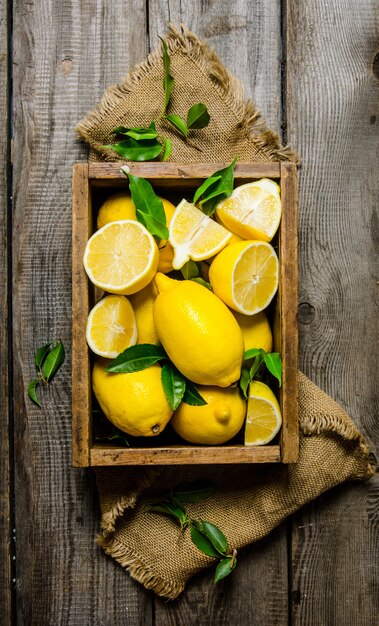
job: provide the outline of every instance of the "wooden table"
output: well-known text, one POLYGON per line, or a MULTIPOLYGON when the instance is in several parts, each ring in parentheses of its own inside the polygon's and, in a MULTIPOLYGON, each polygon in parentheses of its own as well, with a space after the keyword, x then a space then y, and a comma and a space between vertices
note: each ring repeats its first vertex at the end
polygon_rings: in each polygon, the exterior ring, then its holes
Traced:
POLYGON ((379 223, 377 209, 379 181, 378 170, 379 81, 378 30, 379 7, 375 0, 218 0, 165 1, 161 0, 0 0, 1 161, 0 272, 4 280, 1 302, 1 502, 0 606, 2 624, 50 626, 224 625, 377 626, 379 618, 378 502, 379 480, 339 487, 303 509, 263 541, 246 550, 233 577, 215 587, 209 571, 197 577, 178 601, 170 604, 145 591, 93 543, 100 517, 92 473, 70 468, 70 356, 53 385, 45 391, 42 410, 31 405, 25 390, 34 370, 33 357, 36 347, 52 338, 60 338, 70 346, 71 164, 86 158, 86 149, 76 141, 73 131, 76 122, 97 103, 105 87, 119 79, 154 46, 169 20, 185 23, 214 46, 227 66, 244 82, 247 96, 254 97, 271 125, 300 152, 303 164, 300 174, 300 296, 299 303, 300 363, 302 370, 343 405, 378 450, 379 428, 377 396, 378 329, 377 316, 379 223))

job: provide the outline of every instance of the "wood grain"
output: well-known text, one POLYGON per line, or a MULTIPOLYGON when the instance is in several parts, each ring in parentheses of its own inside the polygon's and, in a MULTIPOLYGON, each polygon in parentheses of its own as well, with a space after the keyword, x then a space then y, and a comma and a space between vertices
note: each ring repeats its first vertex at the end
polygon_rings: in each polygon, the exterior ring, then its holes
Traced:
MULTIPOLYGON (((372 70, 377 48, 378 4, 370 1, 359 3, 347 0, 330 3, 325 1, 312 2, 289 0, 287 4, 287 115, 288 139, 301 155, 302 163, 299 190, 299 218, 300 290, 300 368, 345 408, 377 447, 379 439, 377 365, 378 325, 377 321, 378 257, 377 199, 379 180, 377 174, 378 153, 379 83, 372 70)), ((377 592, 378 578, 377 540, 377 479, 365 485, 346 486, 323 497, 294 516, 292 578, 293 624, 301 626, 340 624, 373 626, 378 620, 377 592)))
POLYGON ((10 397, 8 363, 8 344, 9 338, 8 299, 8 220, 11 216, 8 196, 9 150, 9 83, 10 77, 8 73, 9 54, 8 47, 8 3, 4 0, 0 0, 0 109, 2 113, 2 131, 0 135, 0 273, 2 279, 2 297, 0 301, 0 416, 0 560, 0 591, 1 623, 5 626, 10 625, 12 620, 11 543, 11 493, 10 476, 11 468, 10 464, 9 413, 9 401, 10 397))
POLYGON ((74 128, 78 120, 98 102, 105 87, 117 81, 134 64, 145 56, 145 3, 92 0, 46 0, 42 2, 19 0, 14 3, 14 49, 13 53, 14 115, 14 192, 13 261, 15 385, 15 451, 17 460, 15 494, 17 540, 17 624, 81 626, 82 625, 152 624, 150 597, 95 545, 95 537, 99 527, 99 509, 92 473, 71 469, 71 384, 70 380, 71 304, 71 186, 72 163, 87 156, 75 137, 74 128), (41 389, 42 409, 33 406, 26 396, 26 385, 34 373, 33 358, 36 347, 59 336, 64 342, 67 353, 66 363, 48 389, 41 389))

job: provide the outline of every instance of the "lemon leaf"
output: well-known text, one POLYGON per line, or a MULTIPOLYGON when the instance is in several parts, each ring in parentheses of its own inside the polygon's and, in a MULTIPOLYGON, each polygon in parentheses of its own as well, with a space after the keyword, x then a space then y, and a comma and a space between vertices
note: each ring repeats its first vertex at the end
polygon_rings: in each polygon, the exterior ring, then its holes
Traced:
POLYGON ((145 179, 133 175, 121 168, 124 174, 126 174, 129 180, 129 186, 132 198, 136 208, 136 214, 138 221, 146 227, 152 235, 155 235, 162 239, 168 239, 169 234, 166 224, 166 218, 162 201, 155 193, 150 183, 145 179))
POLYGON ((198 202, 197 201, 205 192, 210 186, 216 183, 221 179, 221 175, 214 176, 214 175, 204 180, 202 184, 196 191, 193 200, 194 203, 198 202))
POLYGON ((64 347, 62 342, 58 342, 55 346, 49 353, 46 357, 43 363, 43 374, 47 382, 50 382, 59 369, 63 363, 65 359, 65 352, 64 347))
POLYGON ((40 407, 41 407, 41 404, 37 396, 36 389, 37 391, 37 386, 39 382, 39 380, 35 379, 33 379, 29 382, 27 391, 30 398, 34 403, 40 407))
POLYGON ((267 353, 263 355, 263 360, 266 366, 269 371, 278 381, 280 387, 282 383, 282 362, 279 353, 267 353))
POLYGON ((201 520, 202 526, 203 531, 214 547, 220 554, 224 554, 229 549, 229 545, 227 539, 221 530, 215 525, 213 523, 201 520))
POLYGON ((161 360, 167 359, 167 355, 161 346, 153 344, 139 344, 127 348, 111 362, 105 370, 106 371, 112 373, 130 373, 143 370, 147 368, 161 360))
POLYGON ((142 137, 138 140, 128 136, 126 139, 114 144, 105 145, 103 147, 114 151, 124 159, 127 160, 139 162, 149 161, 157 157, 162 151, 162 145, 156 138, 148 139, 142 137))
POLYGON ((215 571, 214 582, 216 583, 218 582, 233 572, 237 564, 237 559, 232 557, 228 557, 221 560, 217 566, 215 571))
POLYGON ((164 119, 165 119, 171 124, 186 138, 187 138, 188 132, 188 128, 185 122, 179 115, 173 114, 170 114, 166 115, 164 119))
POLYGON ((173 490, 173 497, 180 502, 185 503, 197 503, 206 499, 215 491, 215 485, 211 481, 198 479, 198 480, 177 484, 173 490))
POLYGON ((199 270, 197 265, 194 261, 190 260, 188 262, 184 264, 182 268, 180 270, 182 274, 184 279, 192 279, 199 276, 199 270))
POLYGON ((170 156, 172 152, 172 143, 170 139, 166 138, 163 141, 163 152, 162 161, 167 161, 170 156))
POLYGON ((239 383, 241 389, 245 398, 248 398, 248 387, 251 379, 250 377, 250 373, 248 368, 243 368, 241 372, 241 377, 239 383))
POLYGON ((163 62, 164 68, 164 73, 163 86, 165 93, 163 113, 166 111, 170 98, 174 83, 174 79, 170 73, 170 58, 166 41, 163 38, 159 37, 161 41, 162 45, 163 62))
POLYGON ((206 105, 202 103, 197 103, 192 106, 189 110, 187 114, 187 125, 188 129, 201 129, 205 127, 209 124, 210 118, 206 105))
MULTIPOLYGON (((237 156, 229 166, 213 173, 210 178, 213 179, 211 184, 207 186, 203 192, 195 194, 196 200, 194 199, 195 202, 200 201, 201 208, 205 214, 209 216, 213 214, 219 202, 231 195, 234 185, 234 167, 237 160, 237 156), (217 177, 217 181, 213 180, 217 177)), ((201 187, 205 186, 205 181, 201 187)))
POLYGON ((186 379, 186 388, 183 397, 183 401, 188 404, 192 406, 203 406, 208 403, 202 397, 195 386, 192 382, 186 379))
POLYGON ((256 357, 256 356, 265 354, 265 352, 263 349, 257 348, 253 348, 246 351, 245 351, 243 359, 245 361, 249 360, 252 358, 256 357))
POLYGON ((219 553, 215 549, 213 545, 206 535, 198 529, 195 525, 191 524, 190 529, 191 540, 199 550, 208 556, 216 558, 219 558, 219 553))
POLYGON ((114 134, 119 135, 130 137, 138 141, 142 141, 157 138, 158 134, 156 130, 155 124, 153 121, 149 127, 150 128, 146 128, 140 127, 130 128, 122 126, 118 127, 113 130, 114 134))
POLYGON ((41 370, 42 365, 48 353, 49 352, 53 342, 49 342, 38 349, 35 355, 35 364, 38 369, 41 370))
POLYGON ((187 515, 185 511, 179 507, 174 504, 167 502, 152 504, 149 508, 150 511, 158 513, 163 513, 167 515, 172 516, 180 522, 181 528, 183 528, 187 525, 188 521, 187 515))
POLYGON ((181 402, 186 389, 186 381, 182 374, 170 363, 165 363, 161 371, 161 378, 162 386, 168 402, 172 410, 176 410, 181 402))
POLYGON ((199 277, 195 277, 190 279, 193 281, 207 288, 208 290, 213 291, 210 283, 204 280, 203 278, 199 277))

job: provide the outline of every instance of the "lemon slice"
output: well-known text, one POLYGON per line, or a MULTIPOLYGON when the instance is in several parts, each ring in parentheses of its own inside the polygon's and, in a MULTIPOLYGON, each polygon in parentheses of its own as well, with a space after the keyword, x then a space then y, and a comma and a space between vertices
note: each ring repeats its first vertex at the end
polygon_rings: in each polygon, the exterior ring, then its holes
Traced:
POLYGON ((154 277, 158 264, 159 255, 157 246, 152 236, 143 225, 136 221, 130 220, 120 220, 107 224, 92 235, 86 246, 83 261, 86 272, 92 283, 107 292, 126 295, 134 293, 146 286, 154 277))
POLYGON ((171 265, 175 269, 180 269, 190 258, 194 261, 199 261, 210 258, 219 252, 222 248, 226 246, 233 235, 224 228, 206 215, 192 204, 183 199, 177 207, 171 220, 169 230, 169 241, 174 249, 174 258, 171 265))
POLYGON ((245 446, 264 445, 270 442, 276 435, 280 429, 282 421, 279 404, 274 394, 268 386, 259 381, 254 381, 250 383, 245 430, 245 446))
POLYGON ((213 291, 223 302, 236 311, 248 315, 256 314, 267 307, 273 298, 278 288, 279 262, 273 247, 269 243, 258 241, 242 241, 228 246, 218 254, 212 263, 209 272, 209 278, 213 291))
POLYGON ((137 340, 137 327, 135 315, 132 306, 127 298, 123 296, 111 295, 105 297, 97 303, 88 316, 86 332, 86 337, 88 345, 95 354, 108 358, 114 358, 124 350, 130 346, 135 344, 137 340))
POLYGON ((227 228, 244 239, 255 239, 268 242, 273 238, 279 226, 281 215, 280 187, 271 179, 263 179, 236 187, 229 197, 219 203, 216 210, 217 216, 221 223, 227 228))

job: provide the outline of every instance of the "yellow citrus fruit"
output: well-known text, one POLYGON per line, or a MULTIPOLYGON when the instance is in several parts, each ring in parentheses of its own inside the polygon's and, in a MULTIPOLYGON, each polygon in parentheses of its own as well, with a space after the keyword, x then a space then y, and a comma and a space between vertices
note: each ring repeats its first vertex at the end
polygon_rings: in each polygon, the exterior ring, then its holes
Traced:
POLYGON ((86 337, 88 345, 95 354, 108 358, 114 358, 124 350, 130 346, 135 344, 137 340, 137 327, 135 315, 132 306, 125 296, 111 295, 103 298, 92 309, 88 317, 86 332, 86 337))
POLYGON ((154 436, 163 431, 172 415, 172 410, 168 403, 162 387, 161 378, 161 368, 158 364, 137 372, 116 374, 107 373, 104 368, 110 363, 99 359, 94 366, 92 376, 93 391, 105 416, 118 428, 132 436, 154 436))
POLYGON ((85 269, 91 282, 103 290, 112 293, 127 295, 137 292, 148 284, 155 274, 158 264, 158 248, 152 236, 143 225, 136 221, 130 220, 120 220, 106 225, 94 233, 87 243, 85 250, 83 261, 85 269))
POLYGON ((158 294, 158 291, 153 280, 142 290, 130 296, 130 301, 133 308, 136 320, 138 332, 138 338, 137 343, 140 344, 144 343, 157 344, 159 341, 155 326, 153 315, 154 302, 158 294))
POLYGON ((273 339, 271 328, 267 318, 264 312, 260 312, 255 315, 250 316, 241 314, 233 311, 233 313, 242 331, 245 347, 245 351, 255 348, 263 349, 268 353, 272 351, 273 339))
POLYGON ((278 288, 279 264, 277 256, 272 246, 268 243, 257 241, 242 241, 228 246, 217 255, 210 267, 209 277, 214 293, 230 307, 236 311, 248 315, 253 315, 267 307, 273 298, 278 288))
POLYGON ((189 280, 175 281, 162 274, 157 273, 155 280, 159 293, 154 306, 154 320, 160 341, 175 366, 188 378, 195 383, 226 387, 239 380, 244 349, 242 332, 232 314, 222 301, 204 286, 189 280))
POLYGON ((261 180, 236 187, 230 196, 219 203, 216 210, 217 216, 224 226, 244 239, 255 239, 268 242, 273 238, 279 226, 281 215, 281 209, 280 188, 275 182, 269 179, 261 179, 261 180))
POLYGON ((259 381, 250 382, 245 431, 245 445, 264 445, 268 443, 273 439, 280 429, 282 422, 280 408, 277 400, 274 394, 268 386, 259 381))
POLYGON ((170 223, 169 232, 169 240, 174 249, 174 258, 172 263, 173 269, 179 269, 190 259, 196 261, 200 261, 212 257, 226 245, 230 239, 232 235, 222 226, 206 215, 192 204, 183 199, 177 207, 170 223))
MULTIPOLYGON (((102 205, 99 210, 97 220, 97 228, 99 229, 111 222, 122 220, 137 220, 136 215, 136 210, 135 205, 130 196, 127 192, 121 191, 110 196, 102 205)), ((173 248, 168 241, 162 240, 158 244, 159 252, 159 258, 158 271, 165 273, 172 271, 172 262, 174 254, 173 248)), ((166 218, 166 223, 168 227, 175 209, 175 206, 170 202, 164 198, 160 198, 162 202, 166 218)))
POLYGON ((199 386, 198 391, 208 404, 201 406, 190 406, 183 401, 172 417, 171 423, 177 434, 187 441, 196 444, 218 445, 224 443, 234 437, 242 427, 246 412, 246 403, 241 396, 237 387, 225 389, 212 386, 199 386))

